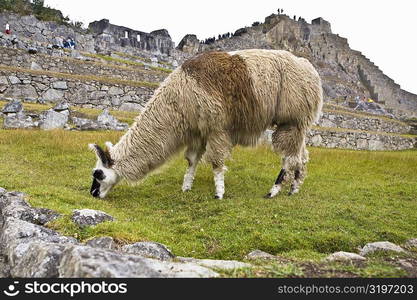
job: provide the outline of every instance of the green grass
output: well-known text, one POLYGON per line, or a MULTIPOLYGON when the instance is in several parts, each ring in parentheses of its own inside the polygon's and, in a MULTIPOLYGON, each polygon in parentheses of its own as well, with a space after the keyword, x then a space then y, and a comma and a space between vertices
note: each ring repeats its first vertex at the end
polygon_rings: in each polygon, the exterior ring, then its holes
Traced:
MULTIPOLYGON (((74 236, 83 241, 95 236, 110 235, 122 243, 144 240, 161 242, 171 248, 176 255, 203 258, 232 259, 242 260, 247 253, 255 249, 259 249, 291 259, 296 263, 284 266, 260 266, 260 270, 240 271, 239 276, 302 276, 306 271, 301 262, 309 261, 318 263, 327 255, 335 251, 352 251, 368 242, 387 240, 401 245, 408 238, 417 236, 416 222, 417 218, 417 151, 379 152, 310 148, 309 174, 299 194, 290 197, 286 195, 288 187, 275 199, 267 200, 262 198, 273 182, 280 168, 279 158, 265 146, 252 149, 238 147, 233 150, 233 157, 228 163, 229 171, 226 176, 226 194, 223 200, 213 200, 214 189, 211 168, 206 164, 200 165, 193 190, 187 193, 181 193, 181 185, 186 165, 181 153, 172 158, 169 162, 134 186, 123 183, 116 187, 105 200, 92 198, 89 194, 91 179, 91 170, 95 163, 95 156, 87 148, 87 143, 108 141, 116 142, 123 133, 115 132, 83 132, 23 130, 0 130, 0 186, 10 190, 17 190, 27 192, 31 205, 50 208, 60 212, 64 216, 49 226, 65 234, 74 236), (117 220, 81 230, 70 222, 72 209, 89 208, 102 210, 114 216, 117 220)), ((361 276, 403 276, 395 269, 377 258, 364 268, 348 267, 346 271, 361 276)), ((225 272, 224 276, 234 276, 225 272)))

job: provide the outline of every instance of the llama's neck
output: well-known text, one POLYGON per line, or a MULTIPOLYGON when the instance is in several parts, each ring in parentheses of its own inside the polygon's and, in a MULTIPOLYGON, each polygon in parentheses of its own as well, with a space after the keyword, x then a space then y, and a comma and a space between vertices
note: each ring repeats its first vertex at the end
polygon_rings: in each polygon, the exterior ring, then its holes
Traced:
POLYGON ((136 122, 131 127, 128 131, 110 151, 114 164, 113 168, 121 177, 131 181, 136 181, 142 178, 149 172, 162 164, 183 145, 184 126, 181 126, 182 119, 178 112, 175 108, 177 104, 165 100, 159 93, 147 106, 142 114, 136 118, 136 122))

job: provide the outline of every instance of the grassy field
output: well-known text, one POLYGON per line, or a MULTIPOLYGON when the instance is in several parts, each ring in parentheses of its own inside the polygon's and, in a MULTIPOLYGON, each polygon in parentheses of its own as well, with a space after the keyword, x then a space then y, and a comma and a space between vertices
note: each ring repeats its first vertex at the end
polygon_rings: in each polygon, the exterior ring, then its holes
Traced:
POLYGON ((89 194, 91 170, 95 163, 95 156, 87 148, 88 143, 95 142, 103 144, 106 139, 116 143, 122 132, 82 132, 23 130, 0 130, 0 187, 27 192, 31 205, 55 209, 64 216, 48 226, 84 241, 95 236, 110 235, 122 243, 146 240, 161 242, 171 248, 176 255, 203 258, 232 259, 242 260, 248 252, 258 249, 289 259, 287 264, 260 265, 255 269, 223 274, 227 276, 301 276, 316 268, 326 268, 326 274, 360 276, 405 276, 405 272, 389 263, 390 257, 376 257, 365 266, 341 265, 321 265, 321 259, 335 251, 357 251, 357 247, 369 242, 385 240, 400 244, 417 235, 417 151, 379 152, 310 148, 309 175, 299 194, 289 197, 286 190, 273 200, 262 198, 273 182, 280 168, 279 158, 265 146, 251 149, 236 147, 228 164, 229 171, 226 175, 226 192, 224 200, 215 200, 211 167, 206 164, 200 165, 193 190, 187 193, 181 193, 181 185, 186 165, 181 153, 172 158, 169 162, 134 186, 122 183, 104 200, 92 198, 89 194), (70 220, 72 209, 89 208, 102 210, 114 216, 117 221, 83 229, 76 227, 70 220))

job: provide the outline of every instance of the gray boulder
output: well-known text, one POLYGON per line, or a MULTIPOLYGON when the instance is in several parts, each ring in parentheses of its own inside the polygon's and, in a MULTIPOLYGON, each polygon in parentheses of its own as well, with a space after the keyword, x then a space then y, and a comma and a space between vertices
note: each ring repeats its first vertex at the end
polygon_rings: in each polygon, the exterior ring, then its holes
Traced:
POLYGON ((57 89, 49 88, 43 95, 43 97, 44 101, 49 102, 57 102, 62 100, 64 95, 62 91, 57 89))
POLYGON ((69 106, 68 102, 64 101, 62 101, 60 102, 53 107, 53 110, 59 112, 65 111, 69 110, 70 106, 69 106))
POLYGON ((164 245, 159 243, 153 242, 138 242, 133 244, 123 246, 121 251, 128 253, 161 260, 170 260, 175 257, 169 249, 164 245))
POLYGON ((268 260, 272 260, 277 258, 277 257, 273 255, 263 251, 257 249, 249 253, 245 256, 246 259, 251 260, 263 259, 268 260))
POLYGON ((332 254, 327 257, 326 258, 327 261, 356 261, 354 262, 365 261, 366 259, 366 258, 360 255, 353 253, 341 251, 340 251, 332 254))
POLYGON ((99 130, 100 128, 99 124, 96 122, 92 120, 84 118, 72 117, 71 119, 77 130, 99 130))
POLYGON ((33 70, 42 70, 42 68, 39 64, 34 61, 33 62, 32 60, 30 69, 33 70))
POLYGON ((12 75, 13 76, 8 76, 9 80, 12 85, 19 84, 21 84, 21 80, 17 77, 12 75))
POLYGON ((7 263, 5 258, 4 257, 0 255, 0 278, 6 278, 10 277, 10 267, 7 263))
POLYGON ((40 128, 44 130, 60 129, 64 128, 64 127, 68 121, 68 115, 57 112, 53 110, 49 110, 44 113, 44 114, 42 118, 42 121, 40 125, 40 128))
POLYGON ((6 114, 6 117, 4 118, 3 127, 7 129, 22 129, 33 128, 38 126, 38 122, 34 121, 33 120, 31 116, 27 116, 23 111, 21 111, 17 113, 10 113, 6 114))
POLYGON ((361 256, 366 256, 372 253, 377 252, 390 252, 388 251, 394 252, 401 253, 405 252, 405 250, 399 246, 387 241, 383 241, 381 242, 375 242, 366 244, 361 250, 360 253, 361 256))
POLYGON ((121 88, 113 86, 111 88, 110 86, 109 92, 108 90, 109 95, 115 96, 116 95, 122 95, 124 92, 121 88))
POLYGON ((252 266, 250 264, 233 260, 222 260, 202 259, 198 259, 186 257, 177 257, 178 261, 196 264, 204 267, 218 269, 226 270, 230 270, 242 268, 248 268, 252 266))
POLYGON ((113 116, 109 114, 108 110, 104 110, 98 117, 96 121, 88 119, 82 118, 72 117, 72 121, 76 129, 81 130, 115 130, 122 131, 128 129, 128 124, 126 123, 120 122, 113 116))
POLYGON ((0 254, 6 256, 9 263, 12 268, 19 263, 20 260, 28 254, 30 244, 34 242, 60 243, 77 243, 77 240, 73 238, 63 236, 50 229, 21 220, 11 217, 9 217, 4 219, 3 227, 0 233, 0 254))
POLYGON ((99 238, 94 238, 86 242, 86 245, 94 248, 109 249, 114 249, 116 245, 115 244, 114 239, 111 237, 97 237, 99 238))
POLYGON ((58 267, 59 267, 66 244, 62 244, 38 242, 33 242, 27 245, 27 249, 10 271, 12 277, 35 278, 55 278, 59 276, 58 267))
POLYGON ((4 194, 0 196, 0 207, 3 218, 11 217, 22 220, 32 223, 36 224, 43 225, 59 217, 58 213, 52 210, 45 208, 35 208, 30 206, 24 199, 25 195, 21 193, 17 192, 10 192, 4 194))
POLYGON ((66 90, 68 89, 67 84, 67 82, 63 81, 56 81, 52 83, 52 87, 55 89, 60 90, 66 90))
POLYGON ((408 240, 407 240, 405 244, 406 247, 408 248, 412 248, 417 249, 417 238, 412 238, 408 240))
POLYGON ((74 223, 81 227, 96 225, 103 222, 109 221, 113 221, 114 219, 113 217, 102 211, 89 209, 82 209, 80 210, 74 210, 71 218, 74 223))
POLYGON ((109 111, 106 108, 97 118, 97 123, 98 121, 100 127, 104 129, 113 130, 124 130, 128 128, 128 124, 126 123, 119 122, 114 116, 110 115, 109 111))
POLYGON ((23 106, 21 102, 19 101, 10 101, 3 107, 2 111, 4 114, 13 113, 17 113, 23 111, 23 106))
POLYGON ((83 246, 78 246, 74 245, 66 248, 59 267, 59 273, 60 277, 69 278, 101 278, 121 278, 140 277, 144 278, 189 277, 218 277, 217 273, 211 270, 195 264, 169 262, 151 259, 133 255, 122 255, 118 252, 83 246))

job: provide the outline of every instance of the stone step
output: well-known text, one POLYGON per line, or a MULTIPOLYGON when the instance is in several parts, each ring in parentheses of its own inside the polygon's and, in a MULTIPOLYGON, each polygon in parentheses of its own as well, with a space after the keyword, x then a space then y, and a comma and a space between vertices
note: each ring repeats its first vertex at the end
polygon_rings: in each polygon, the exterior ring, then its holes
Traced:
MULTIPOLYGON (((87 58, 78 52, 71 53, 71 55, 75 53, 77 57, 65 56, 56 56, 39 53, 35 55, 30 54, 23 50, 0 47, 0 58, 1 64, 13 67, 18 67, 27 69, 44 70, 55 72, 83 75, 92 75, 109 77, 124 80, 144 81, 153 82, 162 82, 168 76, 168 72, 159 70, 158 68, 150 68, 143 65, 122 65, 107 61, 101 62, 100 58, 87 58)), ((59 51, 58 54, 66 54, 66 51, 59 51)))
POLYGON ((366 131, 370 131, 386 133, 391 133, 408 134, 412 128, 409 125, 403 122, 379 115, 373 115, 357 112, 355 111, 339 110, 335 107, 331 108, 324 108, 322 114, 322 115, 316 125, 323 127, 331 127, 351 129, 366 131))
POLYGON ((377 132, 372 131, 350 130, 335 128, 313 127, 307 137, 307 145, 311 146, 331 148, 353 149, 358 150, 403 150, 416 148, 417 144, 417 136, 377 132))
POLYGON ((4 66, 0 66, 0 98, 7 98, 26 102, 49 103, 55 103, 63 101, 67 101, 70 105, 102 109, 107 108, 136 111, 140 111, 152 95, 158 84, 154 83, 122 80, 111 78, 89 75, 73 75, 73 74, 31 70, 4 66))
MULTIPOLYGON (((384 151, 413 149, 417 147, 417 136, 388 133, 376 132, 370 131, 352 130, 337 128, 329 128, 314 126, 307 135, 306 145, 316 147, 335 148, 359 150, 377 150, 384 151)), ((261 140, 261 142, 271 143, 273 130, 266 130, 261 140)))

